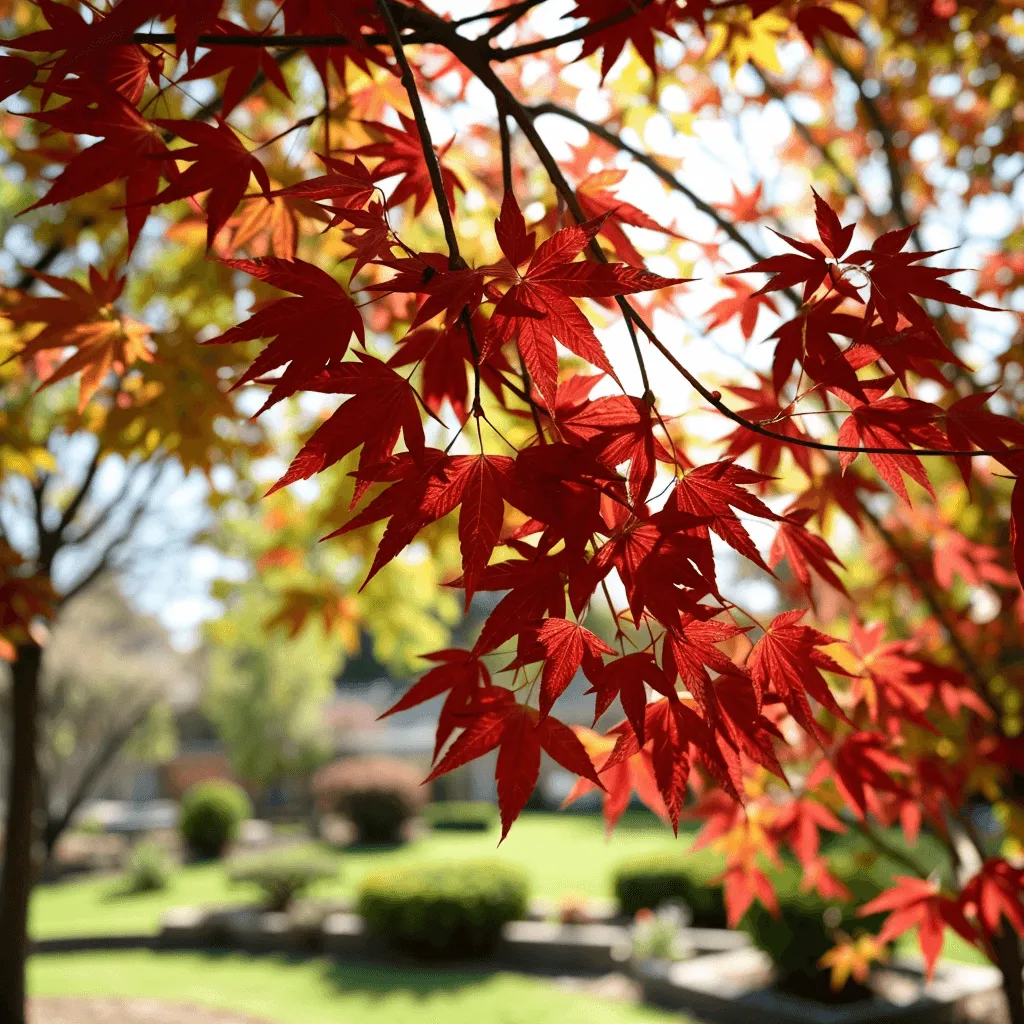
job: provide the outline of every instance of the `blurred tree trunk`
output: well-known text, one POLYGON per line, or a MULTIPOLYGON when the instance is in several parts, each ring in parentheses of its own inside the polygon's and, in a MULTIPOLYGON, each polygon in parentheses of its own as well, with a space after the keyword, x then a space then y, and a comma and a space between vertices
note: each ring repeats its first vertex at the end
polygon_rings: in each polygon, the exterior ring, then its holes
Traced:
POLYGON ((28 910, 34 871, 33 858, 37 739, 41 648, 33 642, 19 647, 12 669, 12 702, 9 780, 7 798, 7 818, 4 846, 3 874, 0 883, 0 1024, 25 1024, 25 967, 28 943, 27 932, 28 910))

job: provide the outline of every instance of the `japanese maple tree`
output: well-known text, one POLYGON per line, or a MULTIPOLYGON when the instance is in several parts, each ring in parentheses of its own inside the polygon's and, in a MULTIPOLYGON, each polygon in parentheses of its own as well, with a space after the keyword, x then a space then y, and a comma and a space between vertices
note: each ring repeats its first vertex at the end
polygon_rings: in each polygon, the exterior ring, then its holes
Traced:
MULTIPOLYGON (((79 386, 77 417, 117 416, 130 407, 160 431, 170 409, 218 407, 225 422, 288 408, 308 429, 269 491, 315 478, 322 494, 306 515, 360 567, 355 583, 324 580, 281 607, 281 621, 337 617, 416 545, 458 553, 445 585, 489 612, 472 644, 421 651, 430 667, 390 712, 442 697, 432 778, 497 749, 496 781, 504 837, 536 785, 543 753, 602 795, 611 828, 634 793, 675 828, 684 814, 707 820, 701 841, 726 850, 725 903, 735 924, 755 901, 776 910, 771 868, 784 855, 800 865, 806 885, 831 899, 850 898, 822 851, 821 833, 853 830, 890 855, 886 829, 900 828, 911 848, 924 828, 948 845, 956 876, 944 882, 913 854, 898 854, 907 873, 861 911, 888 915, 878 936, 838 936, 832 970, 860 978, 888 943, 915 927, 930 972, 950 927, 999 965, 1013 1024, 1022 1024, 1023 672, 1016 638, 1024 621, 1024 447, 1021 303, 1021 24, 1010 2, 791 0, 498 0, 473 7, 433 0, 123 1, 109 5, 36 0, 8 9, 0 86, 9 96, 6 163, 18 168, 42 250, 25 278, 3 295, 18 388, 79 386), (559 715, 567 687, 580 674, 594 696, 594 730, 569 727, 559 715), (190 300, 244 293, 257 300, 248 317, 226 307, 200 326, 186 312, 190 300), (188 273, 169 282, 159 260, 166 245, 188 249, 188 273), (208 386, 181 389, 174 374, 200 363, 208 386), (60 203, 62 231, 44 213, 60 203), (615 624, 600 636, 597 608, 615 624)), ((21 1024, 32 802, 11 789, 0 913, 0 1024, 21 1024)), ((18 559, 0 559, 0 636, 30 710, 39 649, 31 621, 48 614, 49 570, 18 559)), ((25 713, 14 748, 31 763, 16 777, 32 790, 33 715, 25 713)), ((286 521, 267 516, 267 565, 288 554, 286 521)))

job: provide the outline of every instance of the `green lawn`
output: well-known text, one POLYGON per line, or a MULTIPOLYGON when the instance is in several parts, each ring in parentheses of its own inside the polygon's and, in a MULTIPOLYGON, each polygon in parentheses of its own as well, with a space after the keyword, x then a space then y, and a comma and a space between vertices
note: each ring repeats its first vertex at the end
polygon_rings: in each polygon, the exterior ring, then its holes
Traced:
MULTIPOLYGON (((517 821, 505 842, 498 847, 499 832, 481 833, 435 832, 396 850, 347 852, 340 855, 338 880, 318 886, 310 895, 326 898, 353 896, 360 880, 369 870, 421 860, 453 860, 487 857, 522 865, 532 878, 533 895, 555 899, 570 892, 591 897, 610 896, 614 869, 621 860, 634 855, 669 850, 684 850, 692 837, 683 832, 678 839, 652 815, 627 814, 609 842, 605 839, 602 822, 597 816, 532 813, 517 821)), ((209 905, 257 899, 256 889, 229 885, 223 866, 216 863, 185 867, 176 873, 169 887, 162 892, 126 897, 118 895, 118 881, 109 877, 41 886, 33 894, 30 930, 34 937, 156 932, 162 915, 170 906, 209 905)), ((949 929, 943 955, 954 960, 986 964, 986 958, 949 929)), ((911 932, 898 942, 899 952, 917 952, 916 938, 911 932)), ((846 835, 830 842, 857 851, 865 844, 846 835)), ((935 861, 939 851, 924 843, 923 852, 935 861)), ((888 836, 893 845, 903 845, 895 833, 888 836)))
POLYGON ((31 996, 60 995, 142 996, 237 1011, 280 1024, 550 1024, 670 1024, 688 1024, 683 1017, 642 1007, 607 1001, 560 989, 552 982, 510 974, 446 970, 396 970, 332 964, 318 959, 300 962, 226 954, 222 955, 147 953, 92 953, 35 956, 29 964, 29 989, 31 996))
MULTIPOLYGON (((517 822, 504 843, 498 848, 499 833, 432 833, 397 850, 348 852, 339 857, 339 878, 312 891, 317 897, 352 896, 362 876, 372 869, 422 860, 454 860, 485 857, 522 865, 532 878, 534 896, 556 898, 573 892, 590 897, 610 896, 613 870, 619 861, 632 855, 683 848, 691 841, 685 834, 675 839, 670 830, 648 814, 628 815, 608 842, 600 818, 589 815, 526 814, 517 822)), ((30 929, 34 937, 151 932, 157 929, 161 915, 171 906, 225 903, 257 898, 255 889, 230 886, 221 864, 207 864, 180 869, 164 892, 128 897, 117 895, 118 882, 108 877, 39 887, 32 898, 30 929)))

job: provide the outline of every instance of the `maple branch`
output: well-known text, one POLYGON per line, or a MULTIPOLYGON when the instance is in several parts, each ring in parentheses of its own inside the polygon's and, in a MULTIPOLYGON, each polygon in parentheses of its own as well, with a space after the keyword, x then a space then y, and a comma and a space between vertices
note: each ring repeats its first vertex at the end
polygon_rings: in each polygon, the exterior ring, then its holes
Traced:
POLYGON ((922 879, 928 879, 933 873, 915 859, 912 854, 893 845, 870 825, 857 819, 846 822, 871 843, 879 852, 905 867, 922 879))
MULTIPOLYGON (((422 102, 412 69, 404 52, 403 41, 392 13, 389 0, 377 0, 377 7, 384 19, 390 44, 401 71, 400 79, 410 101, 420 142, 442 224, 449 253, 449 267, 453 270, 463 269, 466 265, 461 255, 451 210, 446 196, 440 162, 434 147, 422 102)), ((469 306, 464 306, 460 315, 472 356, 474 373, 474 393, 473 414, 478 418, 483 415, 481 397, 480 350, 475 338, 469 306)))
POLYGON ((436 201, 439 211, 449 252, 450 269, 459 269, 464 265, 459 250, 459 246, 450 209, 446 197, 440 163, 433 145, 430 131, 413 72, 404 51, 402 38, 391 11, 389 0, 377 0, 377 6, 385 22, 388 39, 401 72, 400 79, 409 99, 436 201))
POLYGON ((502 166, 502 176, 504 192, 509 193, 513 191, 513 182, 511 152, 511 136, 504 111, 499 107, 498 118, 502 166))
POLYGON ((788 444, 827 452, 890 455, 908 455, 932 457, 999 457, 1010 453, 1023 452, 1024 448, 1008 448, 1000 451, 978 450, 969 451, 903 447, 862 447, 828 443, 809 438, 791 436, 774 431, 758 422, 749 420, 725 404, 718 393, 710 390, 678 360, 632 307, 628 307, 637 325, 658 350, 702 397, 718 411, 737 424, 753 432, 788 444))
MULTIPOLYGON (((758 250, 740 231, 713 206, 696 194, 670 171, 663 167, 650 155, 634 147, 613 132, 570 109, 549 101, 527 108, 536 116, 547 114, 557 115, 578 124, 587 129, 590 133, 629 155, 672 189, 679 192, 699 211, 709 217, 735 242, 739 245, 756 261, 764 259, 766 255, 758 250)), ((794 293, 795 304, 801 305, 794 293)))
MULTIPOLYGON (((348 36, 337 34, 307 35, 295 34, 263 35, 219 33, 203 33, 197 37, 198 46, 213 49, 221 47, 265 48, 295 48, 299 49, 358 45, 348 36)), ((132 34, 132 42, 142 45, 177 45, 177 32, 153 32, 139 31, 132 34)), ((360 44, 377 45, 388 42, 386 37, 373 34, 368 34, 360 37, 360 44)), ((427 42, 433 40, 416 38, 409 42, 427 42)))
POLYGON ((905 185, 901 167, 896 156, 892 130, 886 122, 873 98, 865 90, 865 83, 863 77, 845 61, 839 52, 822 36, 820 41, 823 50, 835 67, 844 72, 857 88, 860 100, 871 122, 882 138, 883 147, 890 183, 891 199, 893 211, 902 228, 909 228, 913 225, 911 236, 916 247, 923 252, 923 247, 917 226, 911 221, 905 205, 904 194, 905 185))
POLYGON ((61 514, 58 527, 55 532, 61 536, 74 518, 85 499, 99 469, 102 460, 103 452, 102 444, 97 443, 96 450, 93 454, 81 484, 61 514))
MULTIPOLYGON (((500 15, 500 20, 493 25, 488 30, 481 38, 486 42, 498 36, 517 21, 526 13, 546 0, 521 0, 521 2, 512 4, 508 7, 490 13, 491 18, 500 15)), ((464 24, 464 20, 453 24, 464 24)))
MULTIPOLYGON (((830 452, 873 455, 908 455, 939 457, 967 457, 1000 456, 1024 450, 1024 448, 1008 448, 1001 451, 936 449, 903 447, 850 446, 783 434, 746 418, 724 403, 719 393, 709 389, 676 358, 623 296, 616 296, 616 301, 625 318, 637 356, 645 390, 644 399, 648 400, 651 393, 634 326, 641 330, 658 350, 702 397, 727 418, 753 432, 790 445, 830 452)), ((587 219, 574 192, 538 131, 532 113, 538 108, 529 108, 520 102, 494 71, 486 57, 472 43, 451 31, 442 42, 491 92, 500 108, 504 106, 522 130, 544 167, 553 184, 578 222, 583 223, 587 219)), ((591 239, 590 250, 599 261, 607 263, 607 258, 596 239, 591 239)))
POLYGON ((772 81, 758 64, 752 60, 747 64, 760 81, 766 92, 774 99, 781 104, 799 136, 820 155, 837 174, 850 195, 860 195, 858 183, 842 166, 832 150, 832 144, 828 142, 822 143, 814 137, 809 125, 795 117, 789 107, 787 94, 772 81))
POLYGON ((568 31, 559 36, 507 48, 491 49, 490 54, 491 59, 500 62, 505 61, 555 48, 565 43, 584 40, 589 36, 627 21, 653 2, 653 0, 634 0, 617 13, 568 31))
MULTIPOLYGON (((45 272, 67 247, 66 240, 58 239, 51 242, 34 264, 32 269, 37 273, 45 272)), ((219 112, 223 105, 223 95, 218 93, 188 118, 193 121, 205 121, 219 112)), ((243 94, 243 98, 253 95, 264 85, 267 79, 264 70, 259 70, 243 94)), ((298 49, 290 49, 274 58, 278 67, 283 67, 302 51, 298 49)), ((15 288, 22 291, 27 290, 36 279, 31 271, 27 270, 16 283, 15 288)), ((86 217, 80 222, 78 231, 84 231, 96 223, 92 217, 86 217)), ((166 131, 162 134, 165 142, 175 138, 175 133, 166 131)))
MULTIPOLYGON (((466 41, 453 33, 447 44, 452 53, 456 56, 490 89, 499 109, 508 111, 524 133, 544 167, 550 179, 578 223, 585 223, 587 219, 572 187, 562 173, 553 155, 544 142, 537 129, 530 109, 520 102, 493 70, 487 60, 483 60, 465 45, 466 41)), ((637 361, 644 390, 643 399, 650 407, 655 403, 638 338, 628 312, 632 308, 622 296, 616 296, 616 302, 623 314, 637 361)), ((588 248, 594 259, 607 265, 608 260, 596 237, 590 240, 588 248)))

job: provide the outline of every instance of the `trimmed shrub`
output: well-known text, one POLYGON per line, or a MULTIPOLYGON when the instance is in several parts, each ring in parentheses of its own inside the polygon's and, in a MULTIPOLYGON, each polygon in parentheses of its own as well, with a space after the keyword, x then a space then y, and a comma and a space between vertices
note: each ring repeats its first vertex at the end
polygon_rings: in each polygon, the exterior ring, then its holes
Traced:
POLYGON ((314 778, 313 787, 321 813, 337 813, 349 819, 355 827, 358 842, 368 844, 389 844, 402 842, 404 826, 423 807, 427 794, 421 785, 422 776, 419 770, 406 762, 384 758, 349 758, 334 762, 321 769, 314 778))
POLYGON ((501 863, 484 861, 413 866, 377 872, 363 879, 357 906, 371 934, 390 947, 415 956, 427 958, 471 957, 486 954, 496 946, 503 924, 525 917, 528 904, 528 883, 524 873, 501 863))
POLYGON ((816 894, 792 889, 779 893, 779 918, 775 917, 758 903, 753 904, 741 924, 756 946, 768 954, 774 964, 777 986, 785 991, 823 1002, 846 1003, 870 996, 870 989, 851 980, 839 991, 832 990, 829 972, 818 965, 821 957, 836 944, 838 931, 853 935, 871 929, 865 921, 856 917, 856 904, 826 900, 816 894))
POLYGON ((228 876, 234 884, 253 884, 261 890, 265 910, 279 912, 288 909, 296 897, 301 896, 312 884, 334 878, 339 873, 336 858, 315 851, 305 850, 297 852, 280 852, 240 858, 228 865, 228 876))
POLYGON ((615 872, 614 882, 615 894, 622 912, 631 916, 640 910, 655 910, 662 904, 668 902, 682 903, 691 909, 693 925, 700 927, 726 927, 725 908, 721 885, 715 880, 722 872, 724 865, 722 859, 704 850, 688 853, 672 853, 643 856, 624 861, 615 872))
POLYGON ((820 958, 835 945, 839 931, 854 936, 864 932, 878 932, 885 914, 859 919, 856 909, 890 887, 894 873, 902 869, 892 861, 858 849, 848 841, 834 849, 828 863, 831 871, 851 892, 852 900, 827 899, 813 892, 801 892, 802 869, 791 862, 780 872, 772 872, 780 910, 777 919, 755 901, 739 925, 758 947, 768 954, 774 964, 778 988, 823 1002, 844 1003, 867 997, 871 990, 850 980, 838 993, 831 988, 829 972, 819 966, 820 958))
POLYGON ((432 829, 438 830, 476 832, 489 831, 498 824, 498 811, 494 805, 483 801, 452 801, 429 804, 424 810, 423 818, 432 829))
POLYGON ((121 892, 126 895, 132 895, 163 890, 167 887, 174 869, 174 865, 166 848, 160 843, 153 841, 143 841, 134 846, 128 857, 122 883, 121 892))
POLYGON ((248 796, 238 785, 222 780, 209 780, 195 785, 186 792, 181 802, 179 827, 183 841, 194 856, 201 858, 218 858, 230 842, 236 838, 241 822, 251 815, 251 806, 248 796))

